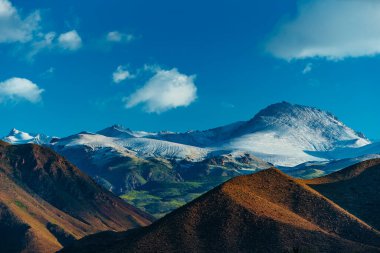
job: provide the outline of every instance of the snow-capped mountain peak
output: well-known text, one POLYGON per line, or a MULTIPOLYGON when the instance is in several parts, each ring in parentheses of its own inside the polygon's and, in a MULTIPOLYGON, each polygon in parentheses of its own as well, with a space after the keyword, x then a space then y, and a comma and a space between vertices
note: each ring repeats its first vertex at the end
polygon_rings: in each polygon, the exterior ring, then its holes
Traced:
POLYGON ((363 146, 371 143, 363 134, 355 131, 348 127, 335 116, 328 112, 312 107, 293 104, 286 102, 281 102, 269 106, 258 113, 240 129, 240 134, 246 134, 263 131, 273 131, 280 135, 295 134, 294 139, 300 138, 312 145, 311 149, 326 150, 334 148, 340 145, 347 146, 363 146))
POLYGON ((121 125, 113 125, 113 126, 106 128, 97 132, 98 134, 103 135, 109 137, 120 137, 129 138, 134 137, 132 130, 129 129, 124 127, 121 125))
POLYGON ((156 135, 156 133, 147 132, 143 131, 134 131, 121 125, 117 124, 112 126, 111 126, 97 132, 97 134, 103 135, 108 137, 125 138, 132 138, 136 137, 137 138, 156 135))
MULTIPOLYGON (((372 143, 363 135, 353 130, 345 125, 330 113, 313 107, 292 104, 285 102, 274 104, 262 110, 253 118, 245 123, 239 130, 235 132, 235 137, 229 140, 225 145, 231 148, 245 150, 249 150, 255 152, 260 157, 266 159, 275 164, 292 166, 304 162, 313 160, 309 153, 331 151, 338 148, 355 148, 364 146, 372 143)), ((317 157, 316 160, 325 158, 317 157)))
POLYGON ((9 133, 8 135, 3 138, 3 141, 14 144, 24 144, 28 143, 41 144, 46 144, 50 142, 51 139, 52 138, 43 134, 33 134, 25 132, 18 130, 14 127, 9 133))

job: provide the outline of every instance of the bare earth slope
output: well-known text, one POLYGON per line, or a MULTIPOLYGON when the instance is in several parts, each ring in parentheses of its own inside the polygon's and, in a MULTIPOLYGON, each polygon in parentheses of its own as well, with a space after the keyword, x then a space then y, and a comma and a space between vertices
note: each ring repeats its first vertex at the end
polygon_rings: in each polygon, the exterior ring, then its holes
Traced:
POLYGON ((132 230, 122 233, 102 233, 87 237, 66 248, 61 252, 236 252, 380 252, 380 233, 338 206, 302 182, 287 176, 276 169, 269 169, 255 174, 235 178, 216 188, 190 203, 168 215, 147 228, 132 230))
POLYGON ((55 252, 75 239, 94 233, 107 230, 121 231, 150 224, 152 220, 150 216, 133 207, 99 187, 89 177, 85 175, 59 155, 47 148, 31 144, 14 146, 0 142, 0 248, 2 252, 55 252))

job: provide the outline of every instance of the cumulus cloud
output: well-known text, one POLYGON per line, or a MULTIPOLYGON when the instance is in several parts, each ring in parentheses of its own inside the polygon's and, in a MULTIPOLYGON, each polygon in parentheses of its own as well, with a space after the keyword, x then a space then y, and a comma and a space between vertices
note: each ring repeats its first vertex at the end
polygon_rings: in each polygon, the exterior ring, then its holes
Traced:
POLYGON ((61 48, 69 50, 74 51, 78 49, 82 46, 82 40, 77 31, 76 30, 72 30, 72 31, 67 32, 59 35, 58 40, 59 45, 61 48))
POLYGON ((13 77, 0 83, 0 102, 13 101, 25 100, 33 103, 37 103, 41 101, 41 95, 44 90, 39 88, 36 84, 27 79, 23 78, 13 77))
POLYGON ((298 6, 298 11, 295 17, 279 25, 267 45, 267 50, 276 57, 287 60, 311 58, 312 57, 319 57, 331 60, 339 60, 350 57, 372 56, 380 53, 380 11, 380 1, 374 0, 301 0, 298 6))
POLYGON ((28 16, 24 18, 21 17, 17 9, 13 6, 11 2, 7 0, 0 0, 0 43, 10 43, 17 42, 24 43, 29 41, 33 39, 33 35, 39 28, 39 24, 41 19, 38 11, 33 12, 28 16))
POLYGON ((131 74, 125 66, 120 66, 122 65, 118 66, 116 70, 114 71, 112 75, 113 81, 115 83, 119 83, 127 79, 131 79, 134 78, 134 75, 131 74))
POLYGON ((122 33, 118 31, 112 31, 108 33, 106 37, 107 41, 112 42, 129 42, 133 40, 134 38, 135 37, 131 34, 128 34, 122 33))
POLYGON ((158 69, 154 75, 143 87, 139 89, 130 96, 124 99, 126 104, 126 108, 130 108, 140 104, 142 104, 147 112, 161 113, 162 112, 179 107, 185 107, 194 102, 197 97, 197 88, 194 83, 195 76, 188 76, 179 72, 176 68, 169 70, 164 70, 158 69))

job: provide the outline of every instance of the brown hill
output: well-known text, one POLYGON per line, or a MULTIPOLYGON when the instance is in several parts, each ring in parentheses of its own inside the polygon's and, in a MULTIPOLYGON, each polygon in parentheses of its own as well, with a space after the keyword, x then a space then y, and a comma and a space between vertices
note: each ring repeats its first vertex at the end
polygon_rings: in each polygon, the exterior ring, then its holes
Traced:
POLYGON ((380 233, 370 227, 365 223, 341 208, 302 182, 291 178, 276 169, 269 169, 259 173, 235 178, 220 186, 181 208, 166 216, 149 227, 121 233, 102 233, 87 237, 62 250, 63 253, 74 252, 172 252, 380 252, 380 233))
POLYGON ((380 230, 380 159, 374 159, 359 163, 337 172, 324 177, 306 181, 310 186, 348 211, 361 219, 378 230, 380 230))
POLYGON ((64 159, 49 149, 35 145, 24 145, 14 146, 0 141, 0 252, 55 252, 71 241, 96 232, 108 230, 121 231, 150 224, 152 220, 150 216, 133 207, 99 187, 93 181, 64 159))

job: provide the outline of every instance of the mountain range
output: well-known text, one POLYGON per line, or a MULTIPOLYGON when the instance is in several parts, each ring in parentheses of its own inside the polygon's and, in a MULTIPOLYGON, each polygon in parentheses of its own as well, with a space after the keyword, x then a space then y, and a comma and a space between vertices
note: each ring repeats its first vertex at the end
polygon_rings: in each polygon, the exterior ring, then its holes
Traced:
POLYGON ((274 165, 288 174, 296 177, 309 178, 325 175, 361 161, 380 157, 380 143, 373 143, 362 134, 348 127, 330 113, 311 107, 281 102, 267 107, 259 112, 251 119, 204 131, 190 131, 182 133, 134 131, 119 125, 109 127, 95 133, 84 132, 60 138, 47 136, 43 134, 31 134, 14 129, 2 140, 13 144, 36 143, 52 148, 94 179, 105 188, 122 197, 128 202, 155 216, 160 217, 190 201, 216 186, 236 176, 248 174, 268 168, 274 165))
POLYGON ((63 253, 107 252, 112 253, 135 252, 293 252, 380 252, 380 226, 378 213, 380 205, 380 158, 360 163, 324 177, 310 180, 295 179, 274 168, 269 169, 250 175, 236 177, 219 186, 147 227, 135 229, 120 233, 110 232, 98 233, 75 242, 61 251, 63 253))
MULTIPOLYGON (((197 161, 222 153, 230 153, 237 150, 251 153, 259 158, 278 166, 295 166, 305 162, 321 160, 325 160, 348 158, 357 153, 357 148, 366 147, 372 143, 364 135, 349 128, 330 113, 311 107, 292 104, 283 102, 271 105, 257 113, 251 120, 238 122, 225 126, 203 131, 189 131, 184 133, 164 132, 155 132, 133 131, 122 126, 117 125, 101 130, 96 133, 84 132, 63 138, 53 138, 55 146, 70 147, 78 145, 84 145, 94 148, 102 148, 107 147, 121 153, 133 153, 140 157, 159 157, 197 161)), ((53 139, 42 134, 30 134, 13 129, 3 140, 14 144, 23 143, 54 144, 49 142, 53 139)), ((366 155, 369 151, 364 149, 359 151, 366 155)), ((374 149, 379 150, 378 144, 374 149)))

